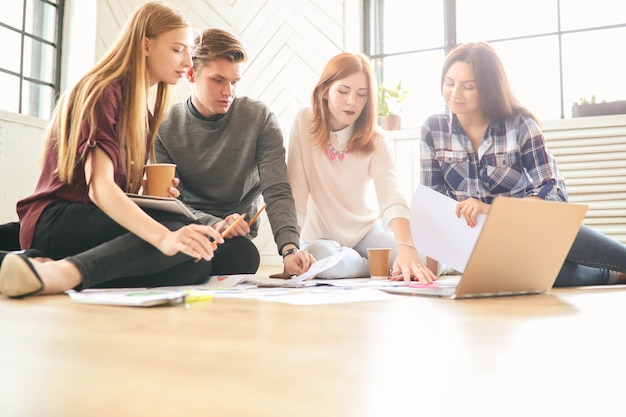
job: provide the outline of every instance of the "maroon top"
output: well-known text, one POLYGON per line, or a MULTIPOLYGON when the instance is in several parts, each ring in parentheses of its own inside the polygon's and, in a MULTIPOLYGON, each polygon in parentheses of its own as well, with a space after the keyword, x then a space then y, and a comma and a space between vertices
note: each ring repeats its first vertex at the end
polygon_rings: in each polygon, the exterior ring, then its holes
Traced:
MULTIPOLYGON (((43 210, 50 204, 57 201, 64 201, 93 204, 88 196, 89 188, 85 181, 84 165, 87 155, 85 151, 89 135, 89 125, 87 121, 83 125, 77 152, 81 157, 74 170, 74 176, 71 184, 67 184, 61 181, 55 173, 58 162, 58 156, 56 148, 56 140, 47 140, 42 169, 35 191, 32 195, 22 200, 17 203, 17 212, 20 219, 21 228, 20 233, 20 244, 23 249, 29 249, 32 244, 36 224, 43 210)), ((122 86, 118 80, 105 87, 101 96, 96 103, 95 108, 97 127, 90 142, 94 143, 107 154, 113 163, 114 173, 114 181, 121 189, 125 189, 126 177, 125 167, 120 158, 120 147, 118 135, 118 127, 122 95, 122 86)), ((56 131, 51 134, 56 135, 56 131)))

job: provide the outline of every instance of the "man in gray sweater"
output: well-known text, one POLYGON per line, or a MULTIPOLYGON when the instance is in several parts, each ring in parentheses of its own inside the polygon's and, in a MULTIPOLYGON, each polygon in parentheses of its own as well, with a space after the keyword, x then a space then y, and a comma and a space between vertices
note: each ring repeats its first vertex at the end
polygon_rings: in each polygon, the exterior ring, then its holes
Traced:
MULTIPOLYGON (((192 51, 193 67, 185 74, 191 85, 192 94, 185 102, 174 105, 160 126, 156 141, 156 158, 158 163, 173 163, 177 165, 177 176, 180 180, 179 188, 182 200, 193 209, 200 221, 222 232, 240 215, 246 215, 246 220, 250 220, 258 210, 261 194, 267 206, 267 213, 279 252, 283 257, 285 275, 305 273, 314 259, 305 251, 299 251, 299 235, 294 202, 287 176, 282 132, 276 117, 264 103, 245 97, 236 97, 235 93, 240 77, 240 66, 247 58, 245 50, 239 40, 229 33, 219 29, 208 29, 196 38, 192 51)), ((228 236, 257 236, 258 222, 249 227, 246 222, 241 222, 228 236)))

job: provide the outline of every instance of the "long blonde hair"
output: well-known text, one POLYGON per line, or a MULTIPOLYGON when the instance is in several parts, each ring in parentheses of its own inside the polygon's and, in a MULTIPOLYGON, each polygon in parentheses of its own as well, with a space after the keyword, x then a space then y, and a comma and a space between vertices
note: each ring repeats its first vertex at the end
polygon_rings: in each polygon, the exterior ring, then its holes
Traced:
POLYGON ((317 84, 312 94, 312 121, 311 132, 313 136, 313 144, 323 150, 330 133, 330 111, 327 99, 324 98, 335 81, 343 79, 355 73, 361 72, 365 75, 368 87, 367 101, 361 113, 355 122, 350 144, 351 153, 369 154, 374 151, 378 140, 382 140, 383 136, 376 132, 376 90, 372 75, 371 67, 368 60, 363 54, 344 52, 335 56, 327 63, 317 84))
POLYGON ((56 146, 58 154, 57 174, 61 181, 71 183, 74 176, 74 169, 84 155, 78 155, 78 148, 81 138, 81 131, 86 121, 90 129, 88 141, 89 146, 95 146, 97 139, 93 135, 96 129, 97 118, 95 112, 95 106, 107 85, 118 79, 122 85, 122 99, 117 130, 120 142, 121 158, 126 175, 126 192, 136 192, 141 184, 145 161, 148 156, 154 160, 154 142, 159 125, 163 119, 170 92, 170 86, 162 81, 158 83, 154 106, 154 122, 149 133, 148 95, 150 84, 144 52, 144 40, 175 29, 190 27, 188 20, 176 8, 164 1, 152 1, 144 4, 131 16, 114 44, 109 50, 86 75, 81 78, 73 88, 59 99, 47 134, 50 141, 56 137, 56 146))

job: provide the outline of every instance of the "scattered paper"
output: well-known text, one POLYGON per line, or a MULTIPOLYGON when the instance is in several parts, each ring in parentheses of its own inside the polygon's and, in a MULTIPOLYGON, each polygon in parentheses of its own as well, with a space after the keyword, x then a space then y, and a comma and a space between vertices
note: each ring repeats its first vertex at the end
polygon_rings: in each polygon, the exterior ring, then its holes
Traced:
POLYGON ((231 288, 236 286, 248 280, 256 278, 254 274, 235 274, 233 275, 214 275, 209 277, 209 281, 203 285, 208 288, 231 288))
POLYGON ((272 278, 255 276, 253 275, 246 278, 244 282, 253 283, 259 286, 270 287, 296 287, 313 286, 317 283, 309 281, 312 279, 319 273, 331 268, 334 266, 345 257, 349 249, 344 247, 339 252, 335 254, 317 261, 310 266, 309 270, 300 275, 287 279, 272 278))

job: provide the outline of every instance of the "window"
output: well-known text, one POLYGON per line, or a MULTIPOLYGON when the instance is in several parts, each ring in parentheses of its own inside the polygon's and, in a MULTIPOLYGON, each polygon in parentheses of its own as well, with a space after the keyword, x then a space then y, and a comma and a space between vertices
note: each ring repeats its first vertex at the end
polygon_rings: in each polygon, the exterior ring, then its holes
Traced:
POLYGON ((0 109, 46 119, 50 117, 60 86, 60 68, 62 20, 64 0, 13 0, 3 3, 3 9, 0 15, 0 35, 5 51, 0 57, 0 109))
POLYGON ((428 115, 442 111, 444 104, 440 95, 440 72, 446 51, 455 45, 466 42, 485 41, 495 48, 502 60, 514 92, 519 100, 543 120, 571 117, 571 106, 583 99, 601 101, 626 100, 626 81, 622 73, 626 63, 626 54, 620 53, 622 46, 620 40, 626 39, 626 21, 621 0, 527 0, 523 2, 504 2, 500 0, 447 0, 411 3, 411 12, 407 13, 406 2, 399 0, 364 0, 365 31, 365 50, 372 60, 379 84, 394 85, 400 80, 412 92, 404 102, 403 127, 418 127, 428 115))

